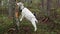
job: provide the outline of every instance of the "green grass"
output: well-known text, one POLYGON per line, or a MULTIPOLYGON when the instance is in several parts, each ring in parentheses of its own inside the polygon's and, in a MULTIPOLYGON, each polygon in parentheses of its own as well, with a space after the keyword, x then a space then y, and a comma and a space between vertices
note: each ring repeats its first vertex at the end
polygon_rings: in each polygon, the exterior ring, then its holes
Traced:
POLYGON ((11 24, 12 26, 12 20, 8 19, 8 17, 6 16, 0 15, 0 34, 4 33, 6 30, 7 32, 7 30, 10 26, 11 24))
MULTIPOLYGON (((59 25, 56 27, 51 31, 50 32, 51 28, 50 24, 46 24, 38 23, 37 25, 38 29, 37 32, 34 32, 34 29, 31 23, 28 21, 24 19, 22 20, 24 21, 20 22, 20 32, 18 33, 23 34, 25 34, 25 32, 22 28, 27 26, 28 27, 30 28, 29 32, 32 34, 57 34, 57 32, 60 34, 59 31, 60 33, 60 26, 59 25)), ((9 19, 6 15, 0 15, 0 34, 5 34, 9 32, 7 32, 11 27, 15 26, 13 24, 13 19, 9 19)), ((38 17, 39 16, 41 15, 39 14, 45 14, 41 11, 41 7, 40 3, 41 5, 41 0, 32 0, 33 2, 31 4, 25 3, 25 6, 31 10, 32 12, 36 12, 38 14, 39 13, 38 17)), ((0 7, 0 11, 8 11, 7 10, 8 7, 7 6, 5 7, 6 6, 2 7, 4 6, 0 7), (4 10, 2 10, 2 9, 3 9, 4 10)), ((59 20, 60 17, 59 16, 53 21, 56 23, 60 23, 60 18, 59 20)), ((57 12, 60 16, 60 8, 58 10, 57 8, 56 14, 57 12)), ((18 1, 19 1, 20 0, 18 0, 18 1)), ((45 1, 46 3, 46 0, 45 1)), ((54 1, 55 0, 53 0, 53 1, 54 1)), ((53 3, 52 2, 52 4, 53 4, 53 3)), ((46 8, 45 7, 45 9, 46 9, 46 8)), ((49 21, 49 23, 50 23, 50 22, 49 21)))
MULTIPOLYGON (((34 30, 34 29, 31 23, 24 19, 20 24, 20 30, 21 28, 20 33, 26 34, 22 32, 24 32, 23 28, 22 30, 21 27, 26 27, 27 25, 30 29, 30 33, 35 34, 56 34, 58 33, 53 31, 49 32, 48 30, 50 30, 48 26, 47 28, 48 25, 47 24, 43 24, 39 23, 37 24, 38 28, 37 32, 32 31, 34 30)), ((8 18, 7 16, 1 16, 0 14, 0 18, 1 20, 0 21, 3 21, 3 23, 0 23, 0 34, 3 34, 7 32, 9 28, 13 26, 13 20, 8 18)))

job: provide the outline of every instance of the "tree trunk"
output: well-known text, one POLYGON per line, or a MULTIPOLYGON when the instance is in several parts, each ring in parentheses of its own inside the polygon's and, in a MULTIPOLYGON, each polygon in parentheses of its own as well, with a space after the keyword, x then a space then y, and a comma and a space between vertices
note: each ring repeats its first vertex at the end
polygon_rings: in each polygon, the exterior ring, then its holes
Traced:
POLYGON ((41 0, 42 7, 42 11, 44 15, 45 14, 44 9, 44 0, 41 0))
POLYGON ((1 0, 0 1, 0 7, 1 5, 1 0))
POLYGON ((57 8, 59 8, 60 6, 60 0, 57 0, 57 8))
POLYGON ((47 0, 47 16, 50 16, 50 12, 51 6, 51 0, 47 0))
POLYGON ((9 9, 8 10, 9 16, 13 16, 13 15, 15 8, 15 0, 9 0, 9 7, 8 5, 9 9))

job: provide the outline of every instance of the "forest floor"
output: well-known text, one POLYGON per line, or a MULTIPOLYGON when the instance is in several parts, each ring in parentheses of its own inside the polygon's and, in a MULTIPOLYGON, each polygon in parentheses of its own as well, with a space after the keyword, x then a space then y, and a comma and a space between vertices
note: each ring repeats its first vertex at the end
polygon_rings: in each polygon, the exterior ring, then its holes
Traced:
MULTIPOLYGON (((54 29, 51 25, 47 24, 43 23, 44 22, 40 23, 37 23, 37 28, 39 29, 35 32, 34 33, 34 29, 32 25, 29 21, 24 19, 20 24, 19 33, 20 34, 60 34, 60 29, 59 31, 58 27, 55 26, 54 29)), ((13 24, 13 19, 9 18, 6 16, 0 15, 0 34, 14 34, 12 33, 16 34, 17 33, 16 29, 14 28, 16 28, 14 24, 13 26, 14 22, 13 24), (15 29, 16 30, 11 30, 9 29, 13 29, 11 28, 15 29)))

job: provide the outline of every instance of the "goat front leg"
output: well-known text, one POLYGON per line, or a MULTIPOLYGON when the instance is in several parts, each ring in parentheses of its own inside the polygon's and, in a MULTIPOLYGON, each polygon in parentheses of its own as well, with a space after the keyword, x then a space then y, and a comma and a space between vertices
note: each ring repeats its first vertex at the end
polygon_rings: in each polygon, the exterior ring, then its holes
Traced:
POLYGON ((23 18, 24 17, 23 12, 20 19, 21 22, 23 18))
POLYGON ((23 18, 21 16, 20 20, 21 22, 23 18))
POLYGON ((37 26, 36 25, 35 20, 32 20, 31 22, 34 28, 34 32, 35 31, 37 30, 37 26))

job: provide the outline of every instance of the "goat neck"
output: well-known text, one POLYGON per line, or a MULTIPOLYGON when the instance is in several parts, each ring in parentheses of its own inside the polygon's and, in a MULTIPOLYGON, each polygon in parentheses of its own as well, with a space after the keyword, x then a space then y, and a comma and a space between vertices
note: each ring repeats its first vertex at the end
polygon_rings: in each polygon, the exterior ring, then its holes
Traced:
POLYGON ((24 6, 21 6, 21 10, 25 9, 24 8, 24 6))

